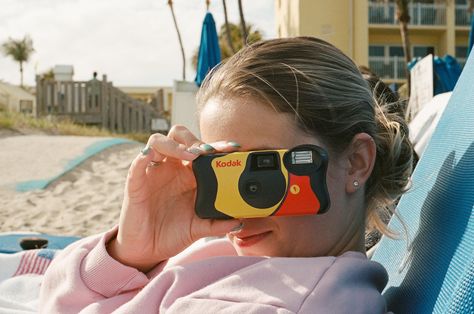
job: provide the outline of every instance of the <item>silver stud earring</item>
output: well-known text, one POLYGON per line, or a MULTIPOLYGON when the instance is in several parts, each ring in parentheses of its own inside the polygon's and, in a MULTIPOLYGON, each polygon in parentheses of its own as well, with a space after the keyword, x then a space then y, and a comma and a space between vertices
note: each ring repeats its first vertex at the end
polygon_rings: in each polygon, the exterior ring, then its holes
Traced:
POLYGON ((354 180, 353 183, 354 188, 357 188, 355 189, 359 188, 359 186, 360 184, 358 180, 354 180))

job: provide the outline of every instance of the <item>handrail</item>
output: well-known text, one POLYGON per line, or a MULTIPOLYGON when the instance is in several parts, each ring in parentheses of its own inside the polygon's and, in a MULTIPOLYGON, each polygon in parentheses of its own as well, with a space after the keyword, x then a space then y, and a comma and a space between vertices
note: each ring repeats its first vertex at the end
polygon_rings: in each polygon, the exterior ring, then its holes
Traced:
POLYGON ((114 86, 111 82, 107 82, 106 76, 104 76, 102 81, 94 79, 89 81, 63 81, 45 80, 37 76, 36 82, 37 112, 37 116, 51 115, 66 116, 72 120, 80 123, 97 125, 115 132, 121 133, 138 132, 151 132, 151 119, 159 116, 157 112, 149 105, 133 98, 114 86))

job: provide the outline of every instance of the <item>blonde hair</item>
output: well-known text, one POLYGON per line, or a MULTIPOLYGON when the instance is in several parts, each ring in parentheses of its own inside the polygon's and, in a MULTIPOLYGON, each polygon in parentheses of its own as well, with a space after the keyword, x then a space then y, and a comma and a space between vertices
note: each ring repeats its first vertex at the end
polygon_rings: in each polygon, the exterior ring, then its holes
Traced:
POLYGON ((243 49, 210 73, 203 83, 197 97, 199 107, 203 105, 212 97, 254 97, 273 106, 279 113, 292 113, 299 128, 309 134, 316 136, 326 144, 330 151, 336 154, 345 150, 356 134, 364 132, 372 136, 376 144, 377 154, 374 168, 365 188, 367 227, 375 228, 388 235, 392 235, 385 224, 386 218, 391 212, 394 202, 406 189, 412 169, 412 146, 408 139, 408 129, 404 120, 395 114, 386 112, 377 101, 353 61, 332 45, 322 40, 308 37, 263 40, 243 49))

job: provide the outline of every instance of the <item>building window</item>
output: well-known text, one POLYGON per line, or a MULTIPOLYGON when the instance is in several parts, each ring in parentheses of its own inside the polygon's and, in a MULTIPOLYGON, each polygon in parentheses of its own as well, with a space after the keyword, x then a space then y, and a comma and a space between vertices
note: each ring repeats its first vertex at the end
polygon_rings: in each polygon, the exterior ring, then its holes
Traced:
POLYGON ((457 62, 459 63, 461 67, 464 67, 465 64, 467 59, 467 51, 468 47, 466 46, 456 46, 455 49, 455 54, 457 62))
POLYGON ((385 47, 383 46, 369 46, 369 56, 380 57, 386 56, 385 55, 385 47))
POLYGON ((457 58, 467 58, 467 51, 468 47, 466 46, 456 46, 455 49, 455 54, 457 58))
POLYGON ((29 100, 20 100, 19 106, 19 110, 21 113, 28 114, 32 114, 33 112, 33 101, 29 100))
POLYGON ((369 68, 382 79, 390 79, 394 80, 405 79, 405 70, 406 66, 404 58, 403 47, 399 45, 369 45, 369 68))
POLYGON ((370 45, 369 48, 369 57, 403 57, 404 55, 403 51, 403 47, 399 45, 370 45))
POLYGON ((469 11, 469 5, 467 0, 456 0, 455 15, 455 24, 458 26, 469 26, 471 21, 471 14, 469 11))
POLYGON ((390 46, 388 47, 389 51, 389 56, 392 57, 402 57, 404 56, 403 47, 401 46, 390 46))
POLYGON ((430 54, 436 55, 435 54, 435 48, 432 46, 413 46, 412 52, 412 56, 415 58, 420 57, 422 58, 430 54))

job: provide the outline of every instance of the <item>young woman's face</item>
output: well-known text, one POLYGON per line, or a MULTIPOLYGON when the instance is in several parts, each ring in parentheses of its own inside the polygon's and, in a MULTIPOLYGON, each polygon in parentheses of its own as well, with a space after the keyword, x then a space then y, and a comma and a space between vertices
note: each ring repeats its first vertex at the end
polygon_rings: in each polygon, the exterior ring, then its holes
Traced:
MULTIPOLYGON (((343 157, 336 160, 330 156, 327 178, 327 182, 331 205, 329 210, 325 214, 317 215, 277 217, 242 219, 244 226, 240 232, 227 234, 239 255, 278 256, 296 257, 338 255, 349 250, 363 250, 364 226, 365 219, 361 204, 346 192, 346 169, 343 157)), ((276 112, 272 107, 250 99, 223 99, 212 98, 204 106, 200 115, 200 125, 202 140, 207 143, 224 140, 238 142, 241 146, 240 151, 248 151, 252 150, 290 148, 302 144, 314 144, 327 149, 323 143, 316 138, 305 133, 296 127, 293 116, 276 112)))

